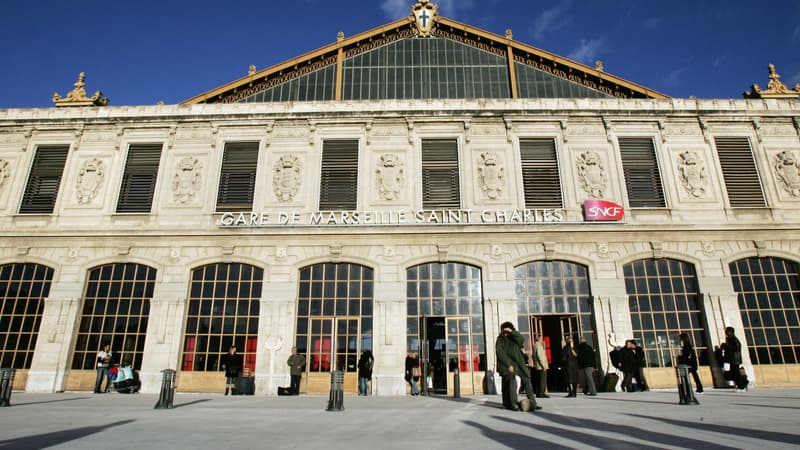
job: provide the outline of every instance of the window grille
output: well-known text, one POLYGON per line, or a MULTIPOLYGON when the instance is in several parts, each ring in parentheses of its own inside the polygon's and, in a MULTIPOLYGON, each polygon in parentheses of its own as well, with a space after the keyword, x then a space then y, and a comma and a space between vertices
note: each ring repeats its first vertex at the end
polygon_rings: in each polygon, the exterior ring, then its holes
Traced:
POLYGON ((323 144, 319 207, 319 211, 348 210, 357 210, 358 157, 359 140, 325 140, 323 144))
POLYGON ((224 151, 219 183, 217 202, 217 211, 247 211, 252 209, 256 179, 259 148, 259 142, 236 142, 234 143, 226 143, 224 151))
POLYGON ((37 149, 21 204, 20 214, 49 214, 53 212, 59 189, 69 149, 69 146, 42 146, 37 149))
POLYGON ((746 137, 715 137, 715 142, 729 201, 731 207, 764 207, 766 204, 749 141, 746 137))
POLYGON ((422 200, 424 209, 460 209, 460 194, 458 148, 457 139, 422 139, 422 200))
POLYGON ((559 208, 563 206, 560 177, 554 139, 548 138, 520 139, 520 150, 525 201, 526 208, 559 208))
POLYGON ((652 138, 628 137, 618 139, 622 159, 623 169, 630 207, 635 208, 662 208, 666 206, 659 170, 652 138))
POLYGON ((117 207, 117 213, 150 213, 157 179, 162 147, 162 144, 136 144, 130 146, 128 154, 117 207))

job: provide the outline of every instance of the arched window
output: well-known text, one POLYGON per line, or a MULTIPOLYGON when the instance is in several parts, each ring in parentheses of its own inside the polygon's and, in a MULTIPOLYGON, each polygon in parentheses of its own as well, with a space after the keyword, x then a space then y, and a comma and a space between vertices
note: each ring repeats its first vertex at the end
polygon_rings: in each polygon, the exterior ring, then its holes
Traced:
POLYGON ((0 367, 20 369, 29 369, 32 360, 44 307, 44 299, 48 296, 54 269, 38 264, 14 264, 0 265, 0 344, 0 367))
POLYGON ((738 294, 738 301, 751 360, 753 364, 796 364, 800 359, 800 269, 797 263, 779 258, 763 257, 738 260, 729 265, 734 288, 738 294))
POLYGON ((113 263, 94 268, 89 271, 84 298, 83 309, 73 357, 72 368, 78 370, 89 370, 95 368, 96 354, 105 344, 109 344, 113 355, 112 362, 137 369, 141 369, 151 299, 153 295, 156 275, 156 269, 144 265, 132 263, 113 263))
POLYGON ((633 336, 646 352, 646 362, 648 367, 674 367, 674 357, 681 347, 679 334, 684 332, 689 335, 696 350, 700 364, 708 364, 709 359, 705 318, 702 309, 694 267, 690 264, 681 261, 663 258, 635 261, 623 267, 633 330, 633 336))
POLYGON ((193 269, 191 278, 181 370, 186 371, 207 371, 212 372, 221 370, 219 363, 220 357, 234 344, 237 348, 237 353, 243 356, 244 367, 254 371, 257 346, 260 303, 262 293, 263 269, 243 263, 216 263, 193 269))
POLYGON ((373 316, 373 270, 369 267, 348 263, 323 263, 301 268, 300 275, 295 343, 299 353, 308 356, 306 370, 311 373, 325 373, 335 369, 354 373, 357 369, 357 362, 360 352, 364 350, 372 350, 373 316))

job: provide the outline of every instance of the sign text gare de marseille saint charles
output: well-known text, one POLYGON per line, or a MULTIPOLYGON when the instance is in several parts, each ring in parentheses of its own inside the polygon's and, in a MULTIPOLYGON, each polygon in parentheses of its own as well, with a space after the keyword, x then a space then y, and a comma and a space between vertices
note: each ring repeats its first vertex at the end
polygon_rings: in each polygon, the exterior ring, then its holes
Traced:
MULTIPOLYGON (((350 211, 312 212, 281 211, 276 213, 262 212, 226 212, 221 215, 219 225, 224 228, 237 228, 302 225, 315 226, 350 225, 396 225, 479 224, 513 224, 558 223, 564 222, 564 212, 562 208, 543 209, 477 210, 462 209, 426 210, 350 211)), ((586 200, 584 204, 584 216, 586 222, 601 221, 621 221, 625 213, 623 207, 615 203, 603 200, 586 200)))

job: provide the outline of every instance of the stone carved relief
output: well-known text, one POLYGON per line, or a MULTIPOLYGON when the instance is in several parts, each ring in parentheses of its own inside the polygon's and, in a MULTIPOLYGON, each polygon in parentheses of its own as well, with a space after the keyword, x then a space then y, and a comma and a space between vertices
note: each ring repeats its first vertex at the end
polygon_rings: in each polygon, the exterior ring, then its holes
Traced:
POLYGON ((96 197, 103 182, 105 177, 105 165, 103 161, 94 158, 89 160, 84 161, 79 171, 76 183, 76 195, 79 204, 88 204, 96 197))
POLYGON ((285 202, 293 200, 299 189, 301 181, 302 169, 302 165, 298 157, 291 155, 282 156, 274 165, 273 172, 273 187, 276 198, 280 201, 285 202))
POLYGON ((10 177, 11 169, 10 164, 8 161, 0 159, 0 193, 1 193, 5 185, 6 180, 10 177))
POLYGON ((608 178, 602 160, 597 152, 590 150, 579 154, 577 161, 578 177, 581 183, 583 190, 592 198, 604 199, 604 192, 607 186, 608 178))
POLYGON ((202 181, 200 170, 202 166, 197 158, 191 157, 184 157, 177 162, 176 166, 176 170, 173 176, 172 184, 173 196, 174 201, 178 203, 186 203, 192 200, 201 187, 202 181))
POLYGON ((701 197, 705 195, 705 188, 707 177, 703 160, 699 156, 696 152, 690 151, 685 151, 678 156, 678 169, 680 176, 682 185, 688 193, 695 197, 701 197))
POLYGON ((404 171, 402 159, 394 154, 384 154, 380 156, 375 172, 376 176, 377 189, 380 195, 384 200, 395 200, 399 199, 400 191, 404 182, 404 171))
POLYGON ((496 153, 492 152, 485 152, 480 154, 481 159, 478 166, 479 180, 479 186, 487 197, 493 200, 499 198, 501 195, 506 183, 504 168, 496 153))
POLYGON ((782 182, 784 189, 794 197, 800 197, 800 163, 794 154, 789 151, 784 151, 776 155, 774 167, 779 180, 782 182))

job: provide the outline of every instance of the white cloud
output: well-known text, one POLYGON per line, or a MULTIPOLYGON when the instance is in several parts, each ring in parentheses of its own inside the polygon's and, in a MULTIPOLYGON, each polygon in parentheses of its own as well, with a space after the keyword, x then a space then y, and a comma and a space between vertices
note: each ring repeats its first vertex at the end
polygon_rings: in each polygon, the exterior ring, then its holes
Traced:
POLYGON ((677 69, 670 72, 664 77, 663 81, 665 85, 673 87, 681 84, 681 78, 683 74, 689 70, 687 67, 683 67, 677 69))
MULTIPOLYGON (((479 5, 477 0, 439 0, 434 2, 438 7, 438 13, 443 16, 450 18, 464 20, 467 15, 471 12, 478 9, 479 5)), ((416 3, 414 0, 383 0, 381 4, 381 8, 390 20, 394 20, 402 18, 410 14, 412 5, 416 3)), ((492 6, 497 4, 500 0, 489 0, 488 4, 492 6)), ((480 3, 485 7, 487 2, 484 1, 480 3)))
POLYGON ((570 19, 564 16, 567 11, 571 6, 571 0, 561 2, 556 6, 545 10, 535 19, 530 31, 536 41, 542 41, 545 35, 550 32, 558 30, 566 26, 570 19))
POLYGON ((576 61, 591 65, 595 61, 597 60, 600 55, 606 48, 606 41, 603 37, 596 39, 581 39, 579 46, 571 51, 567 56, 569 58, 576 61))
POLYGON ((388 17, 393 20, 399 19, 404 17, 410 14, 411 8, 411 3, 409 3, 409 0, 382 0, 381 8, 388 17))

